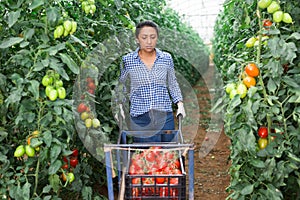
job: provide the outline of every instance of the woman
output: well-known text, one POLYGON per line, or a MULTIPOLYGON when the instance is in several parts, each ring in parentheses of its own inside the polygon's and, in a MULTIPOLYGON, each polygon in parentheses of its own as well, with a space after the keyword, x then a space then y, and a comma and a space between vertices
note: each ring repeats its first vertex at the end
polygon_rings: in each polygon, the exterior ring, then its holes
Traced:
MULTIPOLYGON (((185 117, 185 111, 183 105, 183 98, 177 81, 175 75, 173 60, 169 53, 159 50, 156 46, 159 34, 158 26, 153 21, 144 21, 137 25, 135 34, 136 40, 139 46, 135 51, 123 56, 121 68, 120 82, 124 84, 129 77, 130 79, 130 129, 135 131, 148 130, 174 130, 175 128, 174 118, 172 110, 172 102, 178 106, 177 115, 181 114, 185 117)), ((152 137, 150 141, 156 141, 160 139, 152 137)), ((142 139, 138 141, 146 141, 142 139)))

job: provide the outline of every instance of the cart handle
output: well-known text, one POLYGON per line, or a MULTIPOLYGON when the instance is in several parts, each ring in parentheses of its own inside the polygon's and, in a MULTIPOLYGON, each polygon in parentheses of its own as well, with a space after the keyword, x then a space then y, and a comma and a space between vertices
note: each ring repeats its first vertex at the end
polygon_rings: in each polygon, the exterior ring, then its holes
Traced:
POLYGON ((184 141, 182 133, 182 122, 183 116, 180 112, 180 115, 179 113, 177 117, 178 119, 178 129, 180 137, 182 143, 183 145, 184 141))

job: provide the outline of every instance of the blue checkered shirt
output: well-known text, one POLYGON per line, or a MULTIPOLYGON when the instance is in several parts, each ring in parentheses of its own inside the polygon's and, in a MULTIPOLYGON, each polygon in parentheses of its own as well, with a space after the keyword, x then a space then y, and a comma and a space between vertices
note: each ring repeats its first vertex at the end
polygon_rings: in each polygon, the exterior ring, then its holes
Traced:
MULTIPOLYGON (((128 54, 122 57, 120 81, 121 83, 125 84, 128 77, 130 78, 130 112, 131 116, 137 116, 143 114, 147 112, 151 109, 163 111, 172 112, 172 102, 176 103, 183 100, 180 88, 175 75, 174 66, 173 60, 170 54, 162 51, 156 48, 156 59, 153 66, 151 70, 148 69, 138 56, 139 47, 135 51, 128 54)), ((126 85, 124 88, 124 92, 126 92, 126 85)))

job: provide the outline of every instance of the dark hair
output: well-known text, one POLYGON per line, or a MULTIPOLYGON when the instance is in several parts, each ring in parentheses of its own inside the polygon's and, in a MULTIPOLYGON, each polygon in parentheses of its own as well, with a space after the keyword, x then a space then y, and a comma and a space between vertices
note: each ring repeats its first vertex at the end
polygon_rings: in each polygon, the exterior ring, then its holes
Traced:
POLYGON ((159 35, 159 30, 158 26, 155 22, 148 20, 141 22, 138 24, 137 23, 135 34, 136 38, 137 38, 139 34, 141 29, 146 26, 154 28, 156 31, 157 35, 159 35))

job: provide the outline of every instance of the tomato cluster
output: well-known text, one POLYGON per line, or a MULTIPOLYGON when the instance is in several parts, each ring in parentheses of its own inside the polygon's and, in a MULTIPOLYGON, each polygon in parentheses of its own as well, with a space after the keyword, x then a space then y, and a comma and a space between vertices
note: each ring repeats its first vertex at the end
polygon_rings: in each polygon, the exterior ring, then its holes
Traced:
POLYGON ((68 20, 65 21, 61 24, 56 27, 54 31, 54 38, 57 39, 55 38, 65 37, 69 35, 74 34, 77 28, 77 22, 68 20))
POLYGON ((88 15, 89 14, 93 15, 95 13, 96 9, 95 0, 83 0, 81 3, 82 10, 88 15))
POLYGON ((259 8, 263 9, 267 9, 267 12, 273 15, 273 21, 278 23, 282 21, 286 23, 293 23, 293 20, 289 13, 285 12, 282 11, 279 3, 277 2, 279 1, 271 0, 259 0, 258 4, 259 8))
MULTIPOLYGON (((96 128, 100 127, 100 121, 96 118, 95 117, 88 104, 84 102, 80 102, 77 107, 77 112, 80 113, 80 117, 83 122, 84 120, 85 126, 88 128, 92 128, 90 127, 96 128)), ((90 77, 87 77, 86 80, 86 89, 89 94, 93 94, 95 93, 96 85, 94 79, 90 77)), ((82 99, 86 98, 85 97, 83 94, 82 99)))
POLYGON ((264 126, 261 126, 258 130, 258 137, 259 135, 258 144, 259 149, 263 149, 267 147, 268 143, 268 128, 264 126))
POLYGON ((132 156, 130 161, 129 172, 130 175, 142 175, 132 179, 131 181, 133 185, 138 185, 142 184, 148 186, 143 188, 132 188, 132 196, 137 197, 140 195, 146 196, 149 195, 156 195, 158 194, 162 197, 167 196, 176 197, 178 194, 178 188, 173 188, 163 187, 168 184, 173 185, 178 185, 179 183, 178 177, 176 175, 182 175, 180 159, 175 151, 168 150, 166 151, 160 147, 151 147, 143 151, 135 152, 132 156), (160 186, 162 187, 152 187, 152 185, 160 186))
POLYGON ((245 76, 243 78, 243 82, 247 87, 248 88, 249 88, 256 85, 256 81, 255 76, 256 78, 259 74, 259 70, 256 64, 254 63, 248 63, 246 66, 244 72, 245 70, 245 76))
POLYGON ((78 154, 78 149, 74 149, 73 151, 72 149, 72 154, 70 156, 64 157, 63 156, 63 161, 64 163, 61 168, 62 168, 62 171, 61 178, 64 182, 68 182, 71 183, 75 180, 75 176, 72 171, 74 167, 75 169, 79 162, 78 159, 79 152, 78 154))
POLYGON ((37 151, 39 151, 40 147, 40 146, 43 142, 37 139, 36 140, 33 145, 31 142, 32 138, 38 138, 39 134, 39 131, 35 130, 37 131, 33 131, 28 137, 27 140, 27 144, 20 144, 16 149, 14 153, 14 156, 18 158, 24 156, 22 155, 27 155, 29 157, 33 157, 35 156, 37 151))
POLYGON ((54 101, 58 98, 61 99, 65 99, 66 97, 66 91, 64 87, 63 86, 63 82, 60 78, 60 75, 56 72, 52 70, 48 70, 46 74, 42 79, 42 85, 46 87, 45 89, 45 93, 48 98, 52 101, 54 101))

